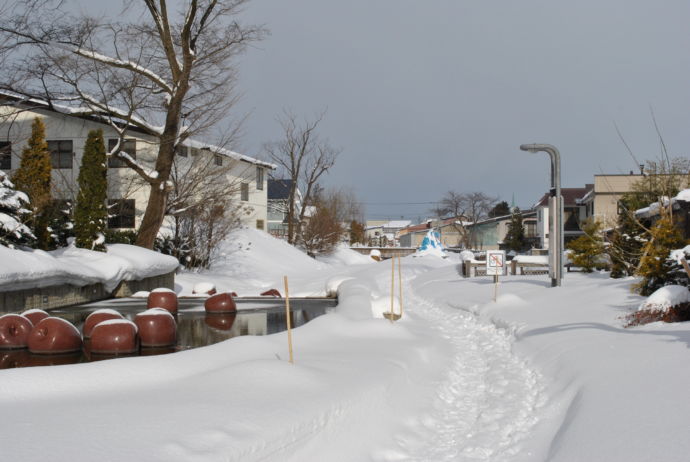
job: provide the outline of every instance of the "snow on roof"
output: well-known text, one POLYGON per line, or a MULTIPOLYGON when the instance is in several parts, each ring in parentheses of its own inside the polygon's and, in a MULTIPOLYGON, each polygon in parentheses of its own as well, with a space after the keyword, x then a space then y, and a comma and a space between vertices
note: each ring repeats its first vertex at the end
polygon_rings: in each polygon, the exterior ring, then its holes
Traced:
POLYGON ((384 227, 389 228, 404 228, 410 225, 412 221, 408 220, 395 220, 387 223, 383 225, 384 227))
POLYGON ((208 150, 214 153, 238 160, 266 167, 274 170, 278 167, 275 164, 263 161, 220 147, 206 143, 201 142, 191 139, 187 139, 182 144, 189 147, 199 149, 208 150))
MULTIPOLYGON (((97 123, 104 123, 102 119, 103 115, 100 114, 91 107, 76 107, 53 103, 39 98, 30 97, 6 90, 0 90, 0 94, 23 102, 35 104, 42 107, 47 110, 56 112, 72 116, 84 116, 93 118, 97 123)), ((191 139, 187 139, 182 144, 191 148, 204 149, 223 156, 273 169, 278 167, 274 164, 263 161, 217 146, 204 142, 191 139)), ((136 118, 137 123, 141 124, 154 133, 162 133, 164 127, 160 126, 155 126, 140 118, 136 118)), ((126 114, 116 108, 109 108, 116 113, 126 114)), ((132 128, 137 126, 129 124, 132 128)), ((129 116, 134 118, 137 116, 129 116)))

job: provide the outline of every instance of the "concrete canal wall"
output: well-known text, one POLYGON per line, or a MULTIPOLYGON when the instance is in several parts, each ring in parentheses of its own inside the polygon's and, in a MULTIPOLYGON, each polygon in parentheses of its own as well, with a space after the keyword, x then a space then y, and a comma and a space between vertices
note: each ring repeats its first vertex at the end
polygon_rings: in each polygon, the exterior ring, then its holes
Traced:
POLYGON ((46 310, 96 301, 116 297, 127 297, 138 291, 149 291, 153 289, 162 287, 174 289, 174 271, 165 274, 146 278, 138 281, 121 281, 113 292, 108 292, 102 283, 93 284, 80 287, 66 284, 36 288, 32 288, 13 291, 9 290, 0 291, 0 312, 11 312, 37 308, 46 310))

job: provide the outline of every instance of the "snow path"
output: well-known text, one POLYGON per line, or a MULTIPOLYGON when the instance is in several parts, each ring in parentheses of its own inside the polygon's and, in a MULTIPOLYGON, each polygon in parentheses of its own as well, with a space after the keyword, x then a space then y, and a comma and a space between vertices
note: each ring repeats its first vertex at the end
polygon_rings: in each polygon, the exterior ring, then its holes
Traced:
POLYGON ((524 361, 513 354, 512 349, 514 338, 511 332, 479 318, 468 310, 451 307, 450 300, 434 298, 432 294, 447 294, 447 290, 438 290, 443 281, 413 281, 407 285, 412 313, 431 324, 452 347, 452 361, 443 380, 437 385, 436 396, 429 413, 408 426, 408 435, 402 435, 397 439, 407 457, 389 460, 442 461, 511 460, 522 451, 521 443, 528 435, 538 420, 539 408, 544 405, 543 387, 539 374, 527 367, 524 361))

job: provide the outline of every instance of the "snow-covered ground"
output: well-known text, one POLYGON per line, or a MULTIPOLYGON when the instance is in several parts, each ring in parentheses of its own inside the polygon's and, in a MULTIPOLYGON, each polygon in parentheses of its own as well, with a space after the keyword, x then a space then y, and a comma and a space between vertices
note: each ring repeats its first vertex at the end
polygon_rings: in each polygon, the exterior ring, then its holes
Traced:
POLYGON ((456 256, 402 259, 405 317, 395 324, 379 317, 390 306, 391 262, 373 263, 342 248, 333 258, 316 261, 259 231, 242 230, 227 244, 224 258, 211 272, 181 274, 177 281, 183 294, 200 281, 211 281, 220 289, 250 296, 271 287, 282 289, 282 275, 289 276, 291 295, 317 295, 337 286, 341 303, 335 312, 316 319, 294 331, 295 365, 287 363, 286 334, 236 338, 211 346, 159 357, 139 357, 77 365, 0 371, 0 406, 5 417, 0 425, 0 447, 15 460, 38 460, 191 461, 688 461, 690 441, 687 437, 690 402, 684 398, 690 378, 689 334, 686 324, 653 324, 624 330, 622 316, 637 309, 643 298, 629 294, 630 280, 612 280, 605 274, 567 274, 562 288, 549 288, 548 276, 509 276, 500 280, 497 302, 493 302, 494 286, 489 278, 461 279, 456 256))

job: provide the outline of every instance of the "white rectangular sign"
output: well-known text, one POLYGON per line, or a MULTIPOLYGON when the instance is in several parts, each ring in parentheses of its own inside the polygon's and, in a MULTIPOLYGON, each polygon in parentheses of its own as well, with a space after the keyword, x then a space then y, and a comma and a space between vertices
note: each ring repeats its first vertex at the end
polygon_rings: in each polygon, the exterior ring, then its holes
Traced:
POLYGON ((489 250, 486 254, 486 274, 492 276, 505 274, 506 256, 505 251, 501 250, 489 250))

